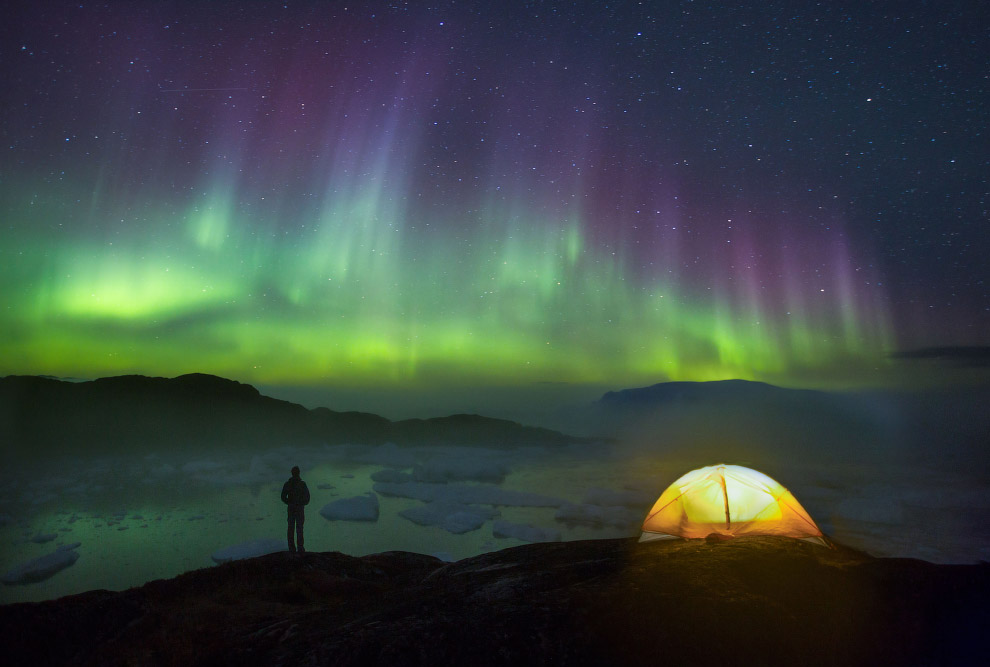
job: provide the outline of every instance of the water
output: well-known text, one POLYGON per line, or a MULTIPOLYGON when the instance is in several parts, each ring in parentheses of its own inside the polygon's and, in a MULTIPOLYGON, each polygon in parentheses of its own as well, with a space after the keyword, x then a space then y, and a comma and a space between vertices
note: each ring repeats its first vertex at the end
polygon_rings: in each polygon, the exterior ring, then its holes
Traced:
MULTIPOLYGON (((533 449, 510 451, 449 447, 349 447, 281 448, 255 454, 177 458, 165 454, 53 462, 43 471, 5 470, 0 501, 0 573, 52 551, 59 545, 80 542, 78 562, 39 584, 0 586, 0 603, 49 599, 94 589, 120 590, 214 564, 209 555, 222 548, 260 538, 284 539, 286 522, 279 493, 292 465, 300 465, 312 495, 305 526, 308 551, 339 551, 357 556, 391 550, 406 550, 458 559, 523 543, 517 539, 493 537, 491 520, 475 531, 455 535, 437 526, 419 526, 400 516, 400 511, 420 505, 418 500, 380 495, 380 516, 377 522, 327 521, 318 512, 327 502, 372 491, 372 473, 389 466, 410 471, 410 464, 457 460, 461 476, 486 479, 507 470, 500 485, 456 478, 447 485, 485 485, 491 488, 540 494, 579 505, 591 489, 630 491, 646 500, 627 508, 631 520, 623 525, 568 525, 555 520, 556 507, 517 506, 496 507, 499 519, 558 530, 564 540, 636 536, 644 514, 667 485, 689 469, 717 461, 672 460, 662 456, 586 446, 557 450, 533 449), (38 544, 34 537, 55 533, 55 539, 38 544)), ((973 562, 990 559, 990 489, 984 480, 956 471, 890 466, 822 465, 805 463, 763 470, 789 488, 826 533, 836 540, 879 556, 917 557, 936 562, 973 562)), ((759 462, 743 462, 759 469, 759 462)))

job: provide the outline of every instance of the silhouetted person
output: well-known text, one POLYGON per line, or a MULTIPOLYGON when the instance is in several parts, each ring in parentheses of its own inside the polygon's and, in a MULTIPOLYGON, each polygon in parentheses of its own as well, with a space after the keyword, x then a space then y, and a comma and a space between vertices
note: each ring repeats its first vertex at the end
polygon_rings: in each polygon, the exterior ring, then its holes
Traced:
POLYGON ((291 470, 291 476, 284 485, 281 494, 281 499, 288 507, 288 528, 287 535, 289 552, 297 552, 297 546, 293 538, 294 527, 298 545, 298 552, 305 553, 303 532, 304 520, 304 506, 310 502, 310 493, 306 484, 300 477, 300 470, 298 466, 294 466, 291 470))

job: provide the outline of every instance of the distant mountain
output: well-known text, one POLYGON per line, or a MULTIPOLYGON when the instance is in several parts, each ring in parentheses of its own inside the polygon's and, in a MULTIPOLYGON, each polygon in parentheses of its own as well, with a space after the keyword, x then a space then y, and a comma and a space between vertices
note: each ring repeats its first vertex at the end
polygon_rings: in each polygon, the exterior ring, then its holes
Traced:
POLYGON ((768 461, 791 462, 802 460, 847 460, 852 452, 865 457, 885 457, 896 443, 902 442, 899 404, 881 396, 785 388, 765 383, 737 379, 707 382, 668 382, 607 392, 597 400, 561 413, 553 426, 574 432, 612 438, 640 448, 657 456, 678 457, 704 465, 717 461, 760 464, 765 467, 768 461))
POLYGON ((377 415, 359 412, 338 412, 325 408, 309 410, 300 405, 261 395, 255 387, 211 375, 191 374, 170 379, 135 375, 104 378, 86 382, 67 382, 35 376, 11 376, 0 378, 0 442, 4 443, 0 456, 7 458, 26 458, 55 454, 84 454, 171 449, 250 449, 267 446, 352 443, 373 445, 391 441, 400 444, 438 443, 506 447, 537 445, 558 445, 577 440, 558 432, 475 415, 457 415, 441 418, 394 422, 377 415))
POLYGON ((277 553, 190 572, 120 592, 98 590, 51 601, 0 606, 0 641, 8 664, 277 665, 658 665, 978 665, 990 617, 990 565, 936 565, 919 560, 874 558, 837 545, 833 550, 788 538, 760 536, 710 543, 703 539, 638 544, 635 538, 529 544, 448 563, 429 556, 398 551, 355 557, 336 552, 299 554, 277 553))
POLYGON ((731 380, 704 382, 694 382, 684 381, 660 383, 646 387, 607 392, 596 402, 599 406, 612 409, 619 408, 654 408, 674 403, 785 400, 789 397, 820 397, 823 393, 807 390, 795 390, 782 388, 762 382, 739 380, 731 380))

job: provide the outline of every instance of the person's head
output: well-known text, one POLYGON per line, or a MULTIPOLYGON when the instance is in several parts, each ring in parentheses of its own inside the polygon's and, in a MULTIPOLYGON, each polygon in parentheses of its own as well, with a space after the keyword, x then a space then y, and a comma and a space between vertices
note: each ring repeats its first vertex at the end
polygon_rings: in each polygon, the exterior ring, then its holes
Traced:
POLYGON ((294 477, 299 477, 300 475, 300 469, 298 466, 294 466, 291 470, 291 475, 294 477))

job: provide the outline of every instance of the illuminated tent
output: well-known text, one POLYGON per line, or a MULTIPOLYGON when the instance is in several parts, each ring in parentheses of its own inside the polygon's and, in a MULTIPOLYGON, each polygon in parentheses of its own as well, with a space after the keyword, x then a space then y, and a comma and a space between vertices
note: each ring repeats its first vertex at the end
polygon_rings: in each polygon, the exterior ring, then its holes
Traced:
POLYGON ((748 468, 734 465, 716 465, 691 471, 679 478, 664 491, 646 517, 640 542, 678 538, 703 538, 713 533, 728 536, 755 535, 777 535, 803 539, 825 545, 823 534, 806 511, 789 491, 767 475, 748 468))

